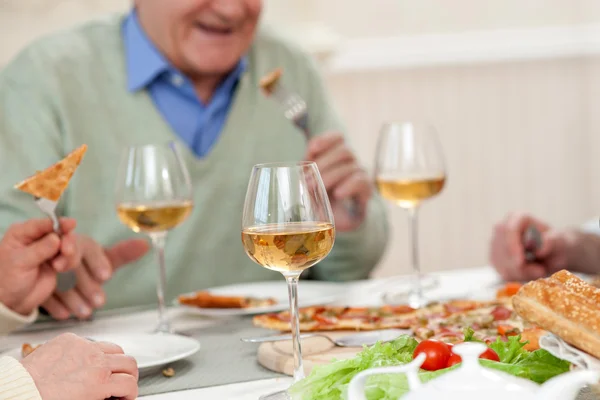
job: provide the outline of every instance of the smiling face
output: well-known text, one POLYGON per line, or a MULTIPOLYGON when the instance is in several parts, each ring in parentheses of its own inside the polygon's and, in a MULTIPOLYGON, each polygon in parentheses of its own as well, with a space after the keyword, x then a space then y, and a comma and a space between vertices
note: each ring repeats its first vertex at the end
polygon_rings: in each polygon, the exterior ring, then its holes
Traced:
POLYGON ((206 75, 223 75, 232 70, 251 45, 262 8, 262 0, 135 0, 140 21, 145 31, 153 42, 169 60, 176 67, 191 77, 206 75))

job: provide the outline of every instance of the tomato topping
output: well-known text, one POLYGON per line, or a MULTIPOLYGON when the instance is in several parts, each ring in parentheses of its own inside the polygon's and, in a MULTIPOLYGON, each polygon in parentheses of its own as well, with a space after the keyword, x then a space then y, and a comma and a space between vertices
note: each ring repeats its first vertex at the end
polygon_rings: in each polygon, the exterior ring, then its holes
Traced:
POLYGON ((315 314, 313 318, 317 321, 323 324, 330 325, 337 323, 337 318, 333 317, 328 317, 322 314, 315 314))
POLYGON ((502 306, 499 306, 494 309, 491 313, 494 318, 495 322, 496 321, 506 320, 510 318, 512 314, 511 310, 507 308, 502 306))
POLYGON ((464 310, 460 307, 449 304, 445 304, 444 307, 446 313, 452 314, 457 313, 462 311, 464 310))
POLYGON ((421 368, 426 370, 433 371, 445 368, 451 353, 450 347, 442 342, 431 340, 424 340, 416 348, 413 354, 413 358, 416 358, 421 353, 425 354, 426 358, 421 368))
POLYGON ((497 291, 497 296, 498 298, 515 296, 514 295, 518 292, 522 285, 521 283, 517 282, 509 282, 505 284, 505 286, 497 291))
POLYGON ((407 305, 387 305, 382 307, 382 311, 387 311, 392 312, 396 314, 400 314, 409 313, 414 311, 416 310, 407 305))
POLYGON ((516 328, 509 325, 499 325, 497 328, 498 334, 502 336, 515 336, 519 334, 519 330, 516 328))

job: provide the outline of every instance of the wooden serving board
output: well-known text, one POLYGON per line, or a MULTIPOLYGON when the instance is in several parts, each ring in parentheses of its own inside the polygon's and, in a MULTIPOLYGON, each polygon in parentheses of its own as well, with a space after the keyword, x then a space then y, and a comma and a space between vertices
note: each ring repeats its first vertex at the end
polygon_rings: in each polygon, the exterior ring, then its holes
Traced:
MULTIPOLYGON (((347 347, 338 347, 334 345, 325 338, 316 337, 301 339, 304 370, 307 376, 315 365, 329 364, 333 359, 347 359, 353 357, 362 350, 362 347, 351 348, 347 347)), ((270 342, 263 343, 259 346, 257 356, 259 364, 272 371, 292 376, 294 369, 294 362, 292 340, 288 341, 270 342)), ((357 332, 351 331, 340 331, 338 332, 325 332, 323 334, 333 338, 345 336, 357 332)))

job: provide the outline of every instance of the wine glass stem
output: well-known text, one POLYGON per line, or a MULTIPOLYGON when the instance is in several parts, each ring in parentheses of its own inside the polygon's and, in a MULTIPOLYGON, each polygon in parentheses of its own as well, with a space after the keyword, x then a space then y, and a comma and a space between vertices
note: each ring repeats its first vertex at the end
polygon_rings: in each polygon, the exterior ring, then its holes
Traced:
POLYGON ((155 330, 156 332, 165 333, 171 333, 171 328, 167 316, 165 301, 166 276, 165 253, 165 249, 167 232, 157 232, 150 235, 154 249, 157 255, 158 265, 157 289, 158 307, 158 324, 155 330))
POLYGON ((413 287, 409 302, 414 303, 410 306, 422 306, 422 304, 416 304, 422 302, 423 294, 421 284, 421 273, 419 257, 418 236, 418 206, 408 208, 409 224, 409 232, 411 244, 411 260, 414 276, 413 287))
POLYGON ((290 315, 292 339, 293 343, 294 367, 294 383, 304 378, 304 371, 303 367, 301 346, 300 339, 299 319, 298 300, 298 295, 297 291, 300 274, 285 275, 287 281, 290 306, 290 315))

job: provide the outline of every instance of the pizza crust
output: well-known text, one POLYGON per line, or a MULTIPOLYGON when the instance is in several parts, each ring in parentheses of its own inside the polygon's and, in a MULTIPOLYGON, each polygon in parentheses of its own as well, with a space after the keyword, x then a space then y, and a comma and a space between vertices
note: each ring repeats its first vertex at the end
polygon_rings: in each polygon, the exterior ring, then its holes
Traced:
POLYGON ((76 170, 80 164, 87 149, 87 145, 84 144, 73 151, 63 159, 42 171, 39 172, 16 185, 15 188, 39 198, 45 198, 52 201, 58 201, 67 187, 76 170))
POLYGON ((261 78, 259 85, 264 92, 268 95, 272 94, 283 73, 282 68, 277 68, 268 74, 261 78))

